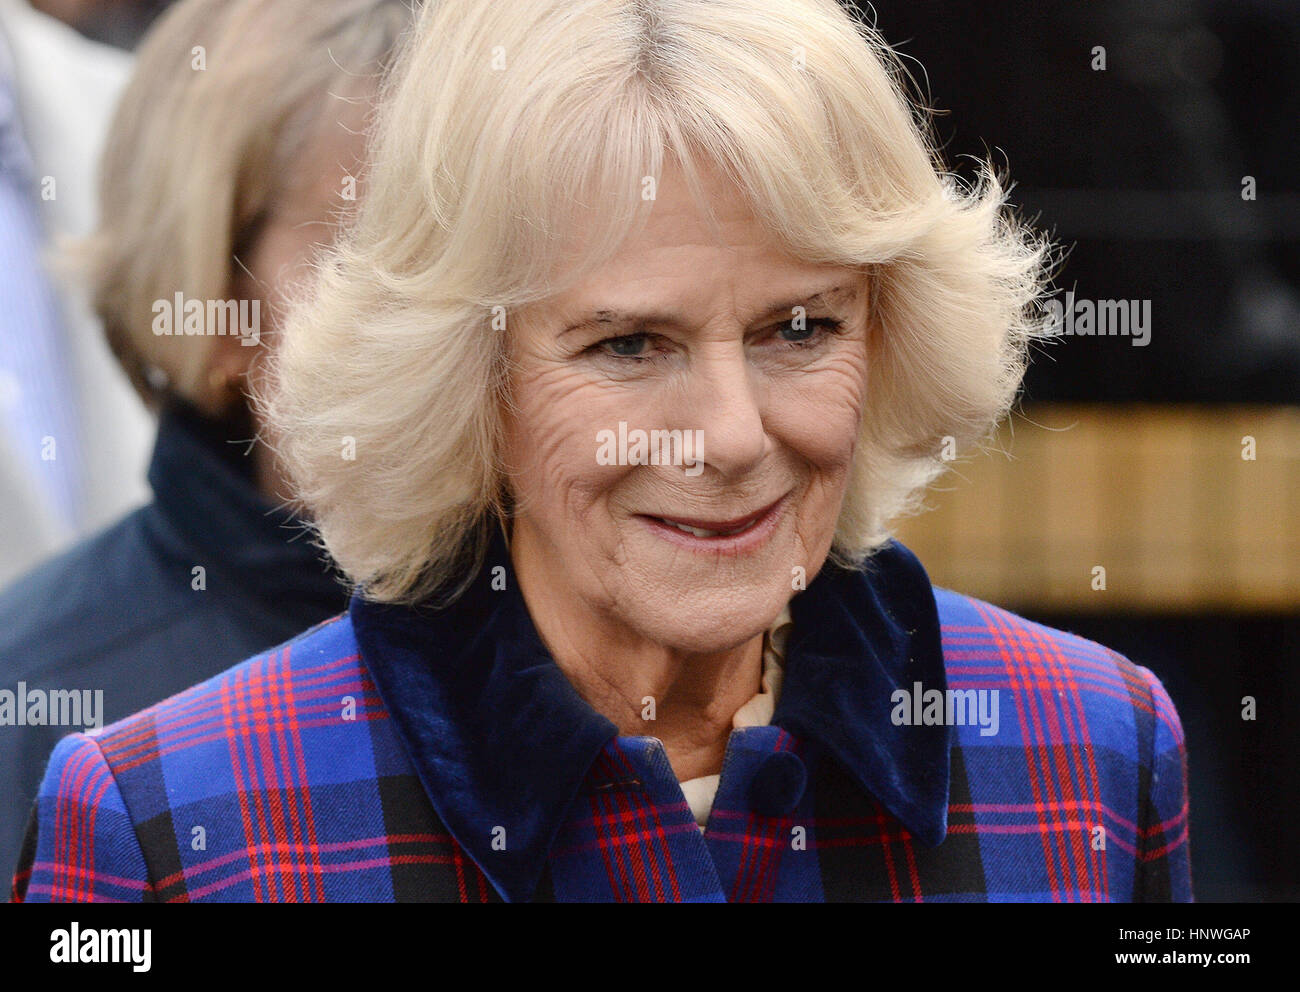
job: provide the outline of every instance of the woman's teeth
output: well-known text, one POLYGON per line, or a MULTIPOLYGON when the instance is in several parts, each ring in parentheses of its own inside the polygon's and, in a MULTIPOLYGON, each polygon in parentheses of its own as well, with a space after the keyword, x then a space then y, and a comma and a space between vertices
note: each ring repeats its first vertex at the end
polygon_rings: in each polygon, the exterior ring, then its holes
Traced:
POLYGON ((758 521, 752 521, 737 528, 729 530, 709 530, 692 527, 669 520, 662 521, 680 530, 701 538, 709 538, 723 536, 730 536, 744 531, 753 526, 758 521))

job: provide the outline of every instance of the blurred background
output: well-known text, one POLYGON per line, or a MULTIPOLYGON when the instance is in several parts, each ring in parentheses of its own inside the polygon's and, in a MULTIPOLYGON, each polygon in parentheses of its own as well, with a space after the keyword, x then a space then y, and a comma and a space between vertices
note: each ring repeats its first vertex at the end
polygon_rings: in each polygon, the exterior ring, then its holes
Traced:
POLYGON ((900 538, 920 555, 935 581, 1100 642, 1156 672, 1177 704, 1187 736, 1194 891, 1199 900, 1300 899, 1300 863, 1290 831, 1300 804, 1300 286, 1300 192, 1295 165, 1300 99, 1300 7, 1292 0, 1009 0, 976 4, 951 0, 878 0, 873 16, 929 98, 946 158, 964 176, 974 155, 1009 167, 1015 204, 1069 252, 1056 278, 1059 299, 1150 301, 1149 342, 1123 336, 1060 335, 1037 348, 1020 408, 988 452, 960 460, 927 501, 932 511, 906 522, 900 538))
MULTIPOLYGON (((1055 282, 1063 306, 1092 305, 1146 320, 1143 333, 1087 334, 1082 318, 1036 348, 1020 406, 987 452, 963 452, 900 537, 919 554, 935 581, 1103 643, 1156 672, 1179 708, 1188 740, 1194 889, 1199 901, 1300 899, 1300 865, 1289 830, 1300 805, 1300 340, 1300 192, 1294 166, 1300 99, 1300 4, 1285 0, 879 0, 865 12, 906 60, 953 171, 970 178, 974 159, 990 158, 1016 182, 1011 197, 1023 215, 1067 250, 1055 282)), ((21 444, 25 413, 43 403, 66 420, 70 450, 61 476, 24 470, 21 460, 0 456, 0 584, 147 498, 144 474, 153 427, 103 344, 83 302, 38 271, 22 281, 3 244, 27 224, 46 242, 93 227, 94 167, 112 103, 130 68, 130 52, 167 0, 0 0, 0 179, 22 173, 30 184, 60 176, 59 193, 0 211, 0 286, 5 310, 44 307, 57 314, 66 334, 36 355, 0 349, 0 401, 9 443, 21 444)))

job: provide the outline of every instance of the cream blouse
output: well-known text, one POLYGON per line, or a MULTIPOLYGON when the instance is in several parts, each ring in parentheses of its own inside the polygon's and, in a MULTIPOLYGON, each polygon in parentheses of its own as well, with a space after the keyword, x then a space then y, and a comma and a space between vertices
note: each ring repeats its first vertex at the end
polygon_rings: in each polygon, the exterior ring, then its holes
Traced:
MULTIPOLYGON (((770 723, 781 688, 786 642, 793 623, 788 604, 764 636, 763 665, 759 692, 737 710, 732 720, 733 729, 765 725, 770 723)), ((682 781, 680 785, 698 826, 703 831, 708 819, 720 780, 720 775, 709 775, 682 781)))

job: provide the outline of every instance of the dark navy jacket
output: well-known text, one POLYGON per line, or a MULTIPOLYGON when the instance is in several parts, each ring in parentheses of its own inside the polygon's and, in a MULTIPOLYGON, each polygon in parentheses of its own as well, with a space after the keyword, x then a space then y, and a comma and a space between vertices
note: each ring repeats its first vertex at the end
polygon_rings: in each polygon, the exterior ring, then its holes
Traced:
POLYGON ((14 900, 44 901, 1162 901, 1190 899, 1184 737, 1174 706, 1153 674, 1098 645, 932 585, 916 558, 898 543, 881 550, 861 572, 828 566, 794 598, 783 685, 771 724, 732 731, 707 829, 701 834, 651 723, 645 735, 625 736, 582 699, 544 648, 499 539, 460 600, 447 609, 376 605, 354 597, 347 613, 102 732, 66 737, 52 757, 13 887, 14 900), (968 700, 959 722, 922 700, 949 690, 968 700), (970 699, 999 700, 996 723, 971 723, 970 699))
MULTIPOLYGON (((346 592, 300 526, 264 501, 253 487, 248 444, 229 440, 252 436, 246 424, 211 424, 187 408, 175 406, 163 413, 148 477, 156 498, 114 525, 14 582, 0 596, 0 691, 12 692, 15 703, 50 690, 102 690, 102 724, 117 720, 184 689, 340 611, 347 602, 346 592)), ((0 724, 0 870, 6 873, 17 863, 22 836, 49 755, 60 737, 82 726, 10 726, 0 724)))

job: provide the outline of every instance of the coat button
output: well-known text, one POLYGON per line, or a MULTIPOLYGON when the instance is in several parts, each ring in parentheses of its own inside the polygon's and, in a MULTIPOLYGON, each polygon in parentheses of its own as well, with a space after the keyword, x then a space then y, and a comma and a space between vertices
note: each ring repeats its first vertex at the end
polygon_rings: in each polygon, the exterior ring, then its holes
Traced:
POLYGON ((780 751, 767 756, 759 767, 750 785, 749 792, 750 801, 755 811, 764 816, 784 816, 793 812, 801 800, 807 784, 807 774, 804 764, 796 754, 788 751, 780 751))

